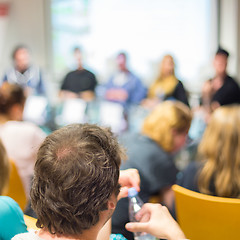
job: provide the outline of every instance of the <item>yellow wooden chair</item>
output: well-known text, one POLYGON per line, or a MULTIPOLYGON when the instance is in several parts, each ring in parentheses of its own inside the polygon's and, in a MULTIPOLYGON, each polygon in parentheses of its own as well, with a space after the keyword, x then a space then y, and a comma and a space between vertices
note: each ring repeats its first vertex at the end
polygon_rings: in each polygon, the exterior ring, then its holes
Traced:
POLYGON ((5 190, 4 190, 3 194, 12 198, 17 202, 23 211, 24 211, 27 204, 27 199, 23 185, 22 181, 19 175, 18 171, 14 162, 12 161, 10 161, 10 174, 9 183, 5 190))
POLYGON ((37 230, 38 230, 37 226, 36 225, 37 219, 29 216, 28 215, 24 215, 24 219, 26 226, 27 224, 27 229, 30 230, 30 229, 37 230))
POLYGON ((236 199, 217 197, 207 195, 191 191, 182 187, 174 184, 172 188, 175 193, 176 214, 179 223, 187 238, 193 240, 224 240, 228 239, 231 240, 235 240, 240 239, 240 199, 236 199))

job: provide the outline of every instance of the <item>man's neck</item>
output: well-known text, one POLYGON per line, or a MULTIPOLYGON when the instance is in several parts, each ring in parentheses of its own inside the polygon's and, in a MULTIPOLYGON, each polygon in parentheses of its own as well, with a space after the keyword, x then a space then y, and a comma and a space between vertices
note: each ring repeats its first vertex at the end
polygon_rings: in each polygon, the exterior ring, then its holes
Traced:
POLYGON ((42 229, 36 232, 36 234, 41 238, 44 240, 95 240, 97 239, 98 231, 94 231, 94 229, 89 230, 85 230, 82 234, 74 236, 67 236, 55 234, 52 234, 46 230, 42 229))
POLYGON ((225 72, 221 73, 216 73, 216 78, 221 78, 223 80, 227 75, 227 73, 225 72))
POLYGON ((77 67, 78 70, 83 70, 83 68, 84 70, 83 65, 78 65, 78 69, 77 67))

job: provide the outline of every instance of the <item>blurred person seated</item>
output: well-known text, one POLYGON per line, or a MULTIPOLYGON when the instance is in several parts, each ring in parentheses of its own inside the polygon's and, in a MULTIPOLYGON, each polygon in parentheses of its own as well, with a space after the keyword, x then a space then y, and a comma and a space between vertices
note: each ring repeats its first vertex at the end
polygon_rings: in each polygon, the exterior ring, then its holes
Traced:
POLYGON ((27 197, 29 196, 31 177, 32 179, 34 165, 36 160, 36 156, 38 148, 43 141, 46 135, 38 126, 32 123, 22 121, 25 99, 24 91, 22 87, 16 84, 4 83, 0 89, 0 136, 5 147, 8 155, 15 163, 19 174, 22 180, 27 197))
POLYGON ((240 198, 240 130, 240 105, 233 105, 231 106, 222 106, 215 110, 211 116, 210 120, 198 148, 198 158, 200 161, 192 161, 187 168, 179 175, 178 184, 184 187, 194 191, 215 196, 231 198, 240 198))
POLYGON ((13 84, 17 84, 21 85, 24 89, 26 93, 27 97, 29 95, 46 95, 46 91, 43 79, 41 70, 36 66, 31 63, 30 53, 29 49, 26 46, 22 45, 18 45, 13 51, 12 56, 13 62, 13 66, 7 70, 3 78, 3 83, 6 82, 13 84))
POLYGON ((148 98, 146 99, 142 102, 143 106, 151 108, 155 106, 156 106, 156 104, 164 100, 166 100, 171 99, 180 101, 189 106, 187 94, 181 81, 176 78, 174 69, 175 65, 173 57, 170 55, 165 55, 162 60, 160 66, 160 70, 159 75, 152 85, 150 87, 148 93, 148 98))
MULTIPOLYGON (((155 108, 145 119, 143 123, 142 129, 140 134, 137 133, 122 135, 121 141, 127 150, 128 159, 126 162, 122 162, 121 169, 136 168, 139 172, 141 181, 139 197, 145 202, 148 202, 151 196, 159 194, 161 197, 162 201, 167 207, 172 207, 173 193, 170 187, 176 182, 176 176, 178 171, 174 163, 174 154, 180 150, 184 145, 186 140, 192 117, 192 114, 189 108, 184 104, 178 101, 164 101, 155 107, 155 108)), ((112 218, 112 233, 121 233, 129 240, 133 240, 133 234, 124 229, 125 224, 129 221, 128 212, 128 199, 120 199, 112 218)))
POLYGON ((40 229, 37 231, 16 235, 12 240, 23 239, 86 239, 93 240, 98 238, 104 240, 109 239, 110 231, 104 226, 111 217, 119 197, 127 197, 127 192, 129 187, 136 187, 139 191, 139 176, 137 171, 133 169, 129 169, 125 171, 119 171, 119 167, 121 160, 125 158, 125 153, 109 129, 87 124, 73 124, 55 131, 47 137, 39 149, 34 172, 35 171, 31 193, 31 200, 32 206, 38 216, 37 225, 40 229), (103 232, 99 231, 104 227, 103 232), (120 190, 120 183, 122 187, 120 190))
POLYGON ((83 67, 83 56, 82 52, 80 48, 76 47, 74 50, 74 54, 77 64, 77 69, 68 73, 65 77, 63 81, 59 95, 60 99, 77 98, 81 98, 86 101, 90 101, 94 99, 95 97, 95 89, 97 85, 97 81, 95 75, 91 72, 87 70, 83 67))
POLYGON ((109 80, 105 86, 105 99, 111 101, 119 103, 126 107, 127 106, 131 104, 139 104, 146 96, 146 89, 140 79, 128 69, 127 64, 127 57, 126 53, 122 52, 121 52, 117 55, 116 59, 117 67, 117 71, 109 80))
POLYGON ((0 139, 0 214, 0 239, 3 240, 9 240, 17 234, 27 232, 27 227, 24 222, 23 215, 22 211, 17 203, 11 198, 6 196, 2 196, 3 192, 7 188, 9 179, 10 167, 10 163, 4 147, 0 139))
POLYGON ((240 103, 240 89, 238 85, 232 77, 228 75, 227 71, 227 67, 229 54, 225 49, 219 48, 216 53, 213 61, 213 65, 215 70, 215 76, 204 83, 202 90, 202 104, 206 109, 209 113, 218 107, 224 105, 232 104, 236 103, 240 103))
POLYGON ((227 74, 227 68, 229 53, 225 50, 221 48, 218 48, 213 61, 213 65, 215 70, 215 76, 207 81, 203 84, 201 102, 200 106, 194 109, 194 117, 190 131, 190 137, 195 140, 199 141, 202 137, 205 129, 207 125, 213 111, 220 106, 224 105, 235 104, 240 104, 240 89, 238 85, 232 77, 227 74))
POLYGON ((182 240, 186 239, 184 234, 179 226, 175 220, 174 220, 166 207, 159 204, 152 204, 148 203, 143 205, 142 209, 136 214, 136 217, 139 222, 135 222, 127 223, 125 228, 129 231, 134 232, 146 232, 158 238, 159 239, 178 240, 182 240))

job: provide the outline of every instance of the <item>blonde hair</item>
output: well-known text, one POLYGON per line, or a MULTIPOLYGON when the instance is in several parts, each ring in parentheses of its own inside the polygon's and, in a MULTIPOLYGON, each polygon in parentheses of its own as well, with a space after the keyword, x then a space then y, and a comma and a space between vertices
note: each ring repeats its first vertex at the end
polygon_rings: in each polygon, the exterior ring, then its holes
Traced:
POLYGON ((215 188, 215 192, 217 196, 226 197, 233 197, 240 198, 240 106, 226 106, 218 108, 213 114, 209 123, 206 129, 198 150, 199 150, 200 157, 206 161, 199 175, 199 190, 204 193, 209 194, 214 194, 210 192, 210 183, 213 183, 215 188))
MULTIPOLYGON (((161 62, 160 69, 159 79, 165 78, 164 77, 164 66, 163 68, 164 64, 163 64, 166 60, 166 59, 170 58, 174 65, 175 67, 175 63, 173 57, 170 55, 168 54, 164 56, 161 62)), ((175 72, 173 67, 172 75, 175 76, 175 72)))
POLYGON ((164 66, 164 62, 168 59, 170 59, 172 61, 173 65, 175 65, 173 57, 170 55, 165 55, 161 61, 160 70, 159 76, 157 78, 150 87, 149 89, 148 96, 150 98, 157 97, 155 96, 159 94, 159 91, 166 95, 168 95, 172 94, 178 83, 178 81, 176 77, 174 71, 174 67, 170 75, 166 76, 165 73, 164 66))
POLYGON ((3 145, 1 139, 0 142, 0 195, 1 195, 6 187, 7 187, 9 179, 9 169, 10 167, 9 160, 6 153, 5 147, 3 145))
POLYGON ((146 135, 152 139, 160 145, 165 151, 169 152, 173 152, 173 130, 179 133, 183 133, 188 131, 189 129, 192 118, 192 114, 190 109, 184 104, 180 102, 176 101, 164 101, 157 106, 144 121, 142 129, 142 134, 146 135))

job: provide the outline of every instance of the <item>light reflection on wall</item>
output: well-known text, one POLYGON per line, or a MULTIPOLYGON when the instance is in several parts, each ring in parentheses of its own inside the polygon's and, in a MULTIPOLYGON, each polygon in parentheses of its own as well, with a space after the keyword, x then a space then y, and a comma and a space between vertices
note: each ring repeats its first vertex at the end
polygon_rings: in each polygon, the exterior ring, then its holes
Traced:
POLYGON ((173 54, 177 63, 177 75, 185 84, 189 88, 199 85, 199 75, 202 68, 208 63, 212 49, 209 49, 210 35, 211 8, 210 1, 206 0, 108 0, 68 0, 66 1, 52 0, 52 9, 53 44, 54 56, 54 68, 55 72, 58 76, 62 76, 69 68, 74 68, 72 50, 74 46, 79 45, 84 49, 85 66, 97 74, 100 81, 104 82, 114 67, 113 61, 114 57, 119 50, 126 50, 129 54, 129 63, 133 71, 142 78, 147 86, 154 78, 158 64, 163 55, 167 53, 173 54))

